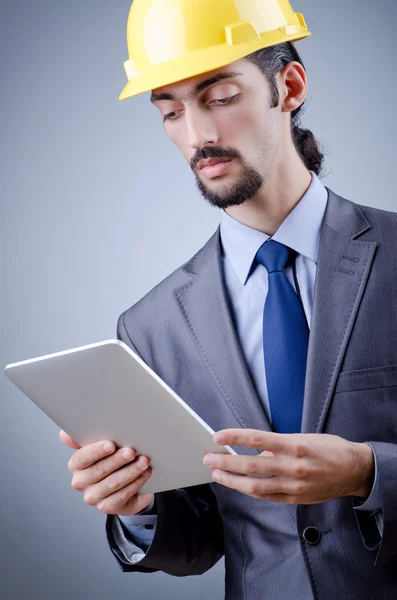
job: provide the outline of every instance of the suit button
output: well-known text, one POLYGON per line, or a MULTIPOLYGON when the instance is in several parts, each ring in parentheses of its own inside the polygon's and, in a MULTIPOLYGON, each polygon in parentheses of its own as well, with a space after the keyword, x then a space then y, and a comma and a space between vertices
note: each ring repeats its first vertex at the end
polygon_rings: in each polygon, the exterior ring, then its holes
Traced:
POLYGON ((303 532, 303 537, 304 539, 308 544, 315 545, 319 543, 321 538, 321 534, 319 530, 315 527, 313 526, 308 526, 303 532))

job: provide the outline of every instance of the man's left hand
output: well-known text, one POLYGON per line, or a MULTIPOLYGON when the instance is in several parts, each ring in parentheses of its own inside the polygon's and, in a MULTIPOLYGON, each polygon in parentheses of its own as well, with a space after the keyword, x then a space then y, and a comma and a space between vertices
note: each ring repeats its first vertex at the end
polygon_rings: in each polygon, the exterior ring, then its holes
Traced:
POLYGON ((214 441, 221 445, 242 446, 263 450, 257 456, 214 454, 209 454, 204 457, 204 465, 214 468, 213 479, 223 485, 256 498, 291 504, 315 504, 346 496, 367 497, 370 493, 374 477, 374 458, 372 448, 367 444, 348 441, 338 436, 326 434, 281 434, 250 429, 228 429, 217 432, 213 437, 214 441))

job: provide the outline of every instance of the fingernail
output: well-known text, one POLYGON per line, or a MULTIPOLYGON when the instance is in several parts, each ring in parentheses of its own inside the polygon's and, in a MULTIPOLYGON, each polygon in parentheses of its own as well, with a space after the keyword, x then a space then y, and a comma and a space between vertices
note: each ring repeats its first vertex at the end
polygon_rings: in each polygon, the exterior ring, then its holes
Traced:
POLYGON ((103 447, 103 448, 105 451, 106 452, 111 452, 113 450, 113 446, 112 443, 108 442, 106 442, 103 447))
POLYGON ((221 473, 220 472, 215 470, 216 471, 213 471, 212 475, 213 479, 217 480, 215 481, 220 481, 221 477, 221 473))
POLYGON ((144 468, 148 466, 148 462, 146 458, 147 457, 140 457, 137 462, 137 466, 140 468, 144 468))
POLYGON ((210 455, 206 455, 204 458, 204 465, 207 466, 212 466, 214 463, 213 457, 210 455))
POLYGON ((122 457, 125 459, 132 459, 133 455, 133 453, 131 449, 125 449, 122 453, 122 457))

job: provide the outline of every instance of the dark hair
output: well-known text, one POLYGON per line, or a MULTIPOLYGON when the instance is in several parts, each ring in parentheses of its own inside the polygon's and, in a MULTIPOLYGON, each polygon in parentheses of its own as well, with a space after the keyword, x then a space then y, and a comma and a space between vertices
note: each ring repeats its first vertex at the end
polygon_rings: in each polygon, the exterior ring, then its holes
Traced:
MULTIPOLYGON (((272 107, 278 106, 279 102, 279 94, 276 79, 276 75, 290 62, 295 61, 300 63, 304 69, 304 64, 293 43, 287 42, 281 44, 261 49, 245 57, 249 61, 257 66, 266 77, 270 84, 272 96, 272 107)), ((318 176, 321 172, 324 159, 324 154, 320 151, 318 142, 311 131, 300 127, 300 118, 303 106, 305 101, 298 108, 291 112, 291 121, 292 137, 296 148, 304 163, 308 169, 314 171, 318 176)))

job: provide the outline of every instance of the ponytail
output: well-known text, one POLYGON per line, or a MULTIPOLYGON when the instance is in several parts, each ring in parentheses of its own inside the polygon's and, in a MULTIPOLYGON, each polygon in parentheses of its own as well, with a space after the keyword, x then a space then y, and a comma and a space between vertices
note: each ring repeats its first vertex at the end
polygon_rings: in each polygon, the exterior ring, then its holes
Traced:
MULTIPOLYGON (((304 69, 304 64, 293 43, 287 42, 281 44, 261 49, 245 57, 245 58, 258 67, 268 80, 271 87, 272 99, 272 107, 278 106, 279 100, 279 94, 276 81, 276 75, 290 62, 295 61, 300 63, 304 69)), ((296 149, 304 163, 307 169, 312 171, 319 175, 322 170, 324 160, 324 156, 314 135, 310 130, 300 127, 300 117, 304 103, 291 113, 291 122, 292 138, 296 149)))

